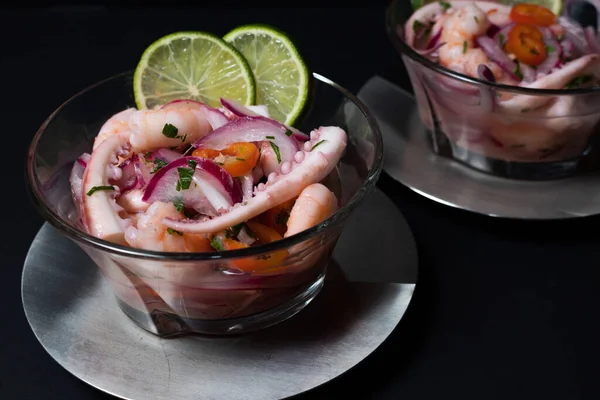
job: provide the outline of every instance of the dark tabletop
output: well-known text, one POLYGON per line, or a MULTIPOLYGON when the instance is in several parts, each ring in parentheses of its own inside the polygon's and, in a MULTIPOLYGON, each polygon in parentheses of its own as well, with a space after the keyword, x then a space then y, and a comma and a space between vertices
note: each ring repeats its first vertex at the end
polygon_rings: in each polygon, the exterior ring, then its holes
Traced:
MULTIPOLYGON (((389 339, 365 361, 333 381, 297 398, 302 399, 365 398, 380 399, 425 399, 453 397, 463 399, 600 399, 599 375, 600 303, 600 218, 555 222, 525 222, 493 219, 446 207, 419 196, 383 174, 378 185, 398 204, 414 232, 420 257, 420 275, 415 295, 407 313, 389 339)), ((376 72, 410 89, 404 70, 384 31, 385 1, 379 1, 367 8, 349 8, 339 1, 338 7, 315 9, 266 9, 254 0, 252 10, 239 7, 166 9, 132 7, 59 7, 27 10, 0 10, 0 127, 5 144, 3 182, 3 222, 0 302, 5 316, 0 320, 0 400, 105 399, 111 398, 70 375, 45 352, 28 326, 20 300, 20 274, 29 245, 42 224, 25 191, 23 172, 26 148, 39 125, 62 102, 84 87, 117 73, 134 68, 145 47, 164 34, 182 30, 205 30, 221 35, 238 25, 254 22, 268 23, 283 29, 294 38, 313 70, 334 80, 355 93, 376 72)))

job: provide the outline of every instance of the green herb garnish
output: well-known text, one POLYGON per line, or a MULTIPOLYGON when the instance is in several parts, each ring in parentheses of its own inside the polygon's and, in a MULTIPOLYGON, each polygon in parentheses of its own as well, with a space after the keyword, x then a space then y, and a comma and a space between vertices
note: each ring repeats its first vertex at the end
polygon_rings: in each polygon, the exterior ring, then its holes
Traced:
POLYGON ((440 1, 439 3, 444 9, 444 11, 448 10, 451 6, 451 4, 447 2, 443 1, 440 1))
POLYGON ((167 232, 170 234, 176 234, 180 236, 183 236, 183 233, 179 231, 175 230, 171 228, 167 228, 167 232))
POLYGON ((311 151, 313 150, 323 143, 326 140, 322 140, 316 143, 316 144, 312 146, 311 151))
POLYGON ((153 174, 165 166, 169 164, 168 163, 158 158, 153 159, 154 169, 149 173, 153 174))
POLYGON ((210 241, 211 247, 218 251, 225 251, 221 238, 217 236, 212 236, 210 241))
POLYGON ((181 212, 184 206, 183 200, 181 198, 177 198, 172 201, 172 202, 174 206, 177 211, 177 212, 181 212))
POLYGON ((292 135, 292 131, 289 129, 287 129, 285 133, 288 137, 292 135))
POLYGON ((417 34, 419 30, 423 28, 425 26, 424 24, 417 20, 415 20, 413 24, 413 31, 416 35, 417 34))
POLYGON ((591 75, 583 75, 585 76, 581 76, 574 78, 568 85, 567 83, 566 89, 574 89, 580 87, 580 86, 593 80, 593 76, 591 75))
POLYGON ((108 191, 115 190, 113 186, 93 186, 87 193, 87 195, 90 196, 96 192, 99 191, 108 191))
POLYGON ((514 74, 518 79, 522 80, 523 78, 522 72, 521 72, 520 68, 520 64, 518 63, 516 63, 516 65, 515 69, 514 74))
POLYGON ((549 55, 550 54, 556 51, 556 49, 554 47, 546 45, 545 48, 546 46, 546 51, 549 55))
POLYGON ((278 163, 281 163, 281 159, 280 150, 279 148, 275 143, 270 141, 271 142, 269 142, 272 148, 276 155, 278 163))
POLYGON ((504 44, 505 39, 504 34, 499 34, 498 40, 499 38, 499 44, 501 48, 502 46, 503 48, 504 44))
POLYGON ((477 17, 478 16, 473 16, 474 19, 476 23, 479 23, 479 21, 477 17))
POLYGON ((162 130, 162 134, 167 137, 169 138, 173 138, 177 137, 178 131, 178 130, 174 125, 167 123, 166 123, 163 128, 162 130))
POLYGON ((236 160, 241 161, 246 161, 246 159, 242 158, 240 158, 236 157, 236 160))
POLYGON ((467 49, 467 41, 464 41, 463 44, 463 54, 465 54, 467 49))
POLYGON ((273 136, 266 136, 266 139, 273 140, 276 138, 273 136))
POLYGON ((192 168, 179 167, 177 169, 179 177, 176 188, 177 192, 178 191, 189 189, 195 171, 196 161, 192 160, 188 160, 188 164, 192 168))

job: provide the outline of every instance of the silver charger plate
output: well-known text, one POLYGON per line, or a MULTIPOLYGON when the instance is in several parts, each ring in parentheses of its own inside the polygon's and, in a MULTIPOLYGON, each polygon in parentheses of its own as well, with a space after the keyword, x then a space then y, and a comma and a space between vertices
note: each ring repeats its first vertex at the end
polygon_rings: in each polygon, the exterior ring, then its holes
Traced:
POLYGON ((419 119, 416 101, 413 96, 396 85, 379 76, 373 76, 359 91, 358 96, 365 104, 378 122, 384 141, 384 171, 394 179, 427 198, 446 205, 490 216, 506 218, 540 220, 565 219, 590 216, 600 213, 600 173, 595 173, 548 181, 523 181, 497 177, 477 171, 451 159, 434 154, 428 141, 426 128, 419 119))
POLYGON ((172 339, 161 339, 139 328, 120 310, 110 289, 93 263, 74 243, 47 224, 42 227, 32 244, 24 264, 22 279, 22 300, 26 316, 36 337, 51 357, 74 376, 103 391, 120 398, 133 400, 234 399, 282 399, 304 392, 327 382, 353 367, 375 350, 394 330, 407 309, 416 285, 418 269, 417 250, 411 231, 400 211, 381 191, 375 189, 349 219, 336 247, 324 287, 316 299, 297 315, 273 327, 249 334, 224 337, 190 336, 172 339))

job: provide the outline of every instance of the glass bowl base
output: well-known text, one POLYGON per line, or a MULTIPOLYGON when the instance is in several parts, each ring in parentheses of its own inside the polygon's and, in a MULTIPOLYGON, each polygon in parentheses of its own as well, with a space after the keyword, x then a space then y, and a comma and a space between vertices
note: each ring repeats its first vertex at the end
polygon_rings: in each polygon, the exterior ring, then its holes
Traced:
POLYGON ((286 302, 262 312, 242 317, 225 319, 211 320, 191 319, 157 309, 145 313, 129 305, 117 297, 117 302, 121 310, 134 322, 143 329, 160 337, 172 337, 193 334, 218 335, 226 335, 241 334, 259 330, 269 327, 284 321, 300 312, 319 294, 324 285, 325 271, 309 286, 286 302))
POLYGON ((445 134, 438 131, 433 132, 429 131, 431 145, 434 153, 441 156, 454 160, 474 169, 497 177, 521 180, 549 180, 565 178, 575 175, 578 171, 582 162, 589 153, 589 146, 580 157, 559 161, 549 161, 529 162, 509 161, 488 157, 480 153, 471 151, 447 139, 445 134))

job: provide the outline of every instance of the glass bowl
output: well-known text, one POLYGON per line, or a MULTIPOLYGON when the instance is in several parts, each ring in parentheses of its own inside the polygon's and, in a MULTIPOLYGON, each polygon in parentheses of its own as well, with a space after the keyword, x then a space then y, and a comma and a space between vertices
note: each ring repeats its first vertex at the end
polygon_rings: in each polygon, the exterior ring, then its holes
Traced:
POLYGON ((429 134, 432 151, 439 155, 453 159, 480 171, 502 177, 529 180, 555 179, 572 175, 589 167, 600 122, 600 87, 557 90, 532 89, 493 83, 464 75, 446 68, 417 53, 404 41, 404 25, 413 13, 411 2, 404 0, 393 0, 388 7, 386 14, 386 29, 391 42, 399 53, 407 70, 416 99, 419 115, 429 134), (496 102, 496 98, 513 100, 509 102, 496 102))
POLYGON ((366 108, 354 95, 325 77, 314 73, 311 90, 312 100, 298 128, 306 132, 323 125, 338 125, 348 133, 347 148, 341 161, 324 182, 338 197, 341 206, 334 215, 314 227, 279 241, 265 245, 232 251, 195 253, 156 252, 122 246, 88 235, 81 227, 70 193, 69 174, 74 162, 82 153, 91 151, 94 139, 102 124, 115 113, 128 107, 135 107, 132 91, 133 73, 127 72, 95 84, 72 97, 48 117, 34 137, 29 148, 26 168, 28 188, 32 199, 41 215, 62 234, 75 242, 93 260, 112 289, 121 310, 143 328, 162 337, 190 333, 213 334, 235 334, 265 328, 289 318, 304 308, 321 290, 331 254, 347 219, 375 185, 382 168, 382 139, 377 125, 366 108), (277 267, 244 273, 233 273, 225 267, 231 263, 262 259, 281 254, 287 250, 287 255, 277 267))

